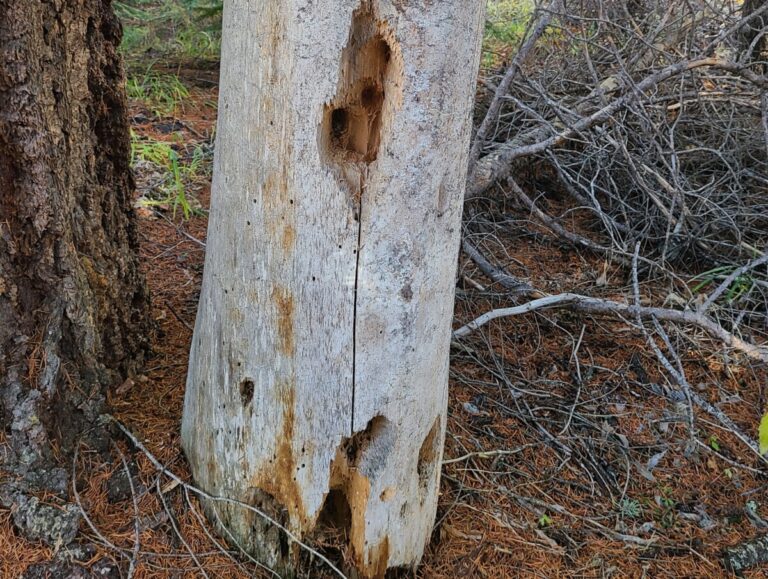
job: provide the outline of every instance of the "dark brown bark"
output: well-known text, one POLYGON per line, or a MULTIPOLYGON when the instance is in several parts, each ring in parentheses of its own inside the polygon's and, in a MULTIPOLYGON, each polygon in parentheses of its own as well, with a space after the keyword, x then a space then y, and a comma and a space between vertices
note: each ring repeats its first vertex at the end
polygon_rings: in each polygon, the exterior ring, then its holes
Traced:
POLYGON ((109 0, 0 0, 0 427, 0 481, 14 481, 0 484, 0 499, 17 505, 16 523, 34 535, 38 511, 26 512, 28 493, 44 489, 66 496, 66 470, 56 461, 68 456, 82 435, 92 432, 103 407, 105 389, 118 384, 140 364, 148 343, 147 292, 138 266, 138 243, 131 205, 132 180, 129 165, 129 137, 121 60, 117 51, 122 32, 109 0))

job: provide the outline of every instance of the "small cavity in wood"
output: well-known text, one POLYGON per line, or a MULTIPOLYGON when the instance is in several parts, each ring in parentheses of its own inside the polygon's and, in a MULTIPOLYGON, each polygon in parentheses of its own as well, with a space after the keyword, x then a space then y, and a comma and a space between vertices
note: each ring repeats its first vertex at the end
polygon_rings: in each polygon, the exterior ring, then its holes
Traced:
POLYGON ((240 384, 239 391, 242 404, 245 407, 251 404, 254 394, 255 386, 253 381, 249 379, 244 379, 240 384))
POLYGON ((365 6, 354 13, 348 44, 342 52, 339 82, 336 97, 324 107, 319 140, 321 156, 325 163, 333 168, 338 179, 349 187, 350 191, 358 197, 362 192, 365 168, 376 160, 379 152, 384 122, 391 99, 390 93, 399 90, 400 67, 393 51, 391 35, 386 25, 375 18, 369 6, 365 6))
MULTIPOLYGON (((375 416, 366 427, 341 443, 331 467, 330 490, 326 497, 315 527, 315 535, 324 541, 333 540, 342 552, 351 553, 356 569, 365 577, 382 577, 387 568, 389 554, 388 537, 384 537, 379 545, 370 546, 365 537, 366 524, 365 520, 371 493, 372 482, 378 472, 382 470, 394 443, 395 429, 391 422, 382 416, 375 416)), ((388 489, 387 501, 394 495, 396 489, 388 489)))
POLYGON ((442 217, 448 209, 449 202, 449 198, 448 191, 444 184, 441 184, 438 190, 437 211, 438 217, 442 217))
POLYGON ((430 430, 426 436, 420 448, 417 465, 417 469, 420 485, 423 493, 430 488, 430 484, 434 478, 437 465, 437 458, 441 442, 440 438, 441 422, 441 418, 439 415, 435 420, 430 430))
MULTIPOLYGON (((286 534, 276 526, 252 511, 248 511, 246 516, 250 520, 251 538, 250 547, 262 561, 272 568, 283 568, 293 560, 290 543, 286 534)), ((274 495, 259 488, 252 488, 247 502, 264 513, 284 527, 290 524, 289 512, 274 495)), ((235 510, 229 506, 224 509, 222 514, 230 514, 235 510)), ((226 516, 224 522, 227 527, 226 516)))

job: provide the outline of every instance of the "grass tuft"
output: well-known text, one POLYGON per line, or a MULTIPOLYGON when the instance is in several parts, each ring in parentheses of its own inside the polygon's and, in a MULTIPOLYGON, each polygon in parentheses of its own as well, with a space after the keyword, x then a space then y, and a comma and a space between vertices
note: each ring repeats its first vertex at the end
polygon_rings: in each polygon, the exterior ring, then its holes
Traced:
POLYGON ((173 58, 181 61, 188 60, 218 60, 220 51, 222 3, 218 1, 204 0, 122 0, 115 2, 115 10, 124 25, 124 36, 121 49, 127 60, 130 68, 148 57, 153 58, 173 58))
POLYGON ((210 163, 211 153, 201 145, 196 146, 188 158, 182 158, 174 148, 167 143, 139 136, 132 132, 131 139, 131 164, 134 169, 138 169, 140 162, 148 163, 154 166, 162 176, 162 181, 156 189, 158 195, 149 198, 145 196, 140 200, 140 204, 146 206, 172 206, 174 218, 177 210, 181 209, 184 219, 188 219, 194 211, 188 192, 188 185, 203 175, 207 174, 210 163))
POLYGON ((126 88, 129 98, 141 101, 158 117, 170 115, 176 112, 179 107, 183 106, 183 101, 189 97, 189 91, 176 75, 165 75, 155 73, 150 67, 141 75, 133 75, 128 79, 126 88))

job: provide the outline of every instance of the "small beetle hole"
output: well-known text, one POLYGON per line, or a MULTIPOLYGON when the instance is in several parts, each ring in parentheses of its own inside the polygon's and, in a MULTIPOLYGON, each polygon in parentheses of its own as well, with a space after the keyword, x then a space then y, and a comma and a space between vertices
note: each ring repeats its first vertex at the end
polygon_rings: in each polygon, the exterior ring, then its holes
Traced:
POLYGON ((248 406, 252 401, 254 393, 254 383, 251 379, 247 379, 240 383, 240 395, 243 406, 248 406))

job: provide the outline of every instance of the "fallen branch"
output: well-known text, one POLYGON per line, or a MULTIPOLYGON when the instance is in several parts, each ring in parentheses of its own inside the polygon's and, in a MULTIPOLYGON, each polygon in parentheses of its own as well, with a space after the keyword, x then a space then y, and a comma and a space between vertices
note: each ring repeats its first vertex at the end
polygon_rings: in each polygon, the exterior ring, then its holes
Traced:
MULTIPOLYGON (((606 256, 612 261, 628 268, 632 265, 632 254, 625 252, 619 247, 608 247, 600 245, 585 237, 568 230, 558 223, 556 219, 550 216, 537 207, 534 202, 522 189, 512 177, 508 177, 506 181, 520 201, 529 208, 532 215, 538 219, 541 224, 566 241, 596 254, 606 256)), ((676 275, 662 264, 642 256, 637 256, 638 260, 645 266, 661 271, 665 275, 670 276, 680 281, 676 275)), ((544 294, 532 288, 529 294, 533 297, 540 297, 544 294)))
MULTIPOLYGON (((689 434, 692 443, 696 440, 694 424, 695 420, 690 385, 685 376, 685 370, 681 361, 667 334, 656 317, 652 317, 652 321, 657 331, 662 337, 664 343, 671 356, 676 362, 676 369, 646 329, 640 314, 636 313, 636 323, 642 330, 651 349, 667 371, 674 377, 682 389, 687 402, 689 434)), ((636 243, 632 264, 632 284, 635 307, 640 307, 641 302, 638 269, 638 260, 640 248, 640 244, 636 243)))
POLYGON ((509 92, 513 81, 520 71, 522 63, 526 60, 536 43, 542 35, 551 21, 553 14, 560 4, 560 0, 553 0, 547 8, 543 10, 543 14, 530 34, 513 58, 502 80, 495 89, 493 97, 485 116, 477 131, 471 148, 468 162, 470 179, 471 181, 475 166, 486 143, 491 127, 497 121, 504 99, 509 92))
POLYGON ((731 548, 726 549, 723 556, 723 563, 727 570, 734 573, 739 573, 747 569, 763 563, 768 562, 768 534, 753 540, 743 543, 731 548))
POLYGON ((478 196, 499 180, 507 177, 515 170, 511 162, 517 159, 542 153, 576 136, 580 133, 613 118, 615 114, 635 101, 644 93, 661 83, 686 72, 704 67, 725 71, 744 78, 760 88, 768 85, 768 79, 756 74, 743 65, 718 58, 701 58, 701 59, 681 61, 666 67, 648 76, 639 82, 629 86, 624 94, 591 114, 580 119, 569 127, 546 138, 542 138, 551 131, 547 128, 540 128, 500 147, 478 161, 472 180, 468 186, 468 196, 478 196), (530 144, 520 144, 531 140, 535 140, 530 144))
POLYGON ((517 295, 530 295, 534 293, 538 294, 530 284, 519 279, 500 268, 493 266, 474 246, 465 239, 462 242, 462 248, 464 252, 479 268, 489 279, 505 288, 511 293, 517 295))
POLYGON ((733 283, 737 278, 757 267, 764 264, 768 263, 768 254, 765 254, 734 270, 709 296, 699 309, 700 314, 704 314, 716 301, 733 283))
MULTIPOLYGON (((229 498, 212 495, 186 482, 162 464, 130 430, 114 417, 109 415, 104 415, 104 418, 114 422, 119 429, 128 437, 134 446, 144 454, 158 471, 171 479, 184 489, 189 491, 204 499, 214 502, 221 502, 242 507, 273 525, 303 549, 323 562, 337 575, 343 579, 347 576, 340 570, 326 557, 304 542, 287 528, 258 508, 238 500, 229 498)), ((73 489, 79 505, 79 498, 73 476, 73 489)), ((109 542, 105 538, 101 538, 116 550, 121 550, 109 542)), ((93 530, 97 530, 87 517, 86 520, 93 530)))
POLYGON ((554 219, 538 208, 534 202, 510 176, 506 181, 516 196, 540 222, 562 238, 578 247, 582 247, 595 253, 603 255, 610 256, 612 260, 626 266, 630 264, 629 260, 621 255, 617 255, 615 251, 610 248, 602 246, 585 237, 567 230, 554 219))
POLYGON ((120 448, 113 442, 114 447, 120 455, 123 471, 128 481, 134 510, 134 544, 127 574, 127 579, 133 579, 138 561, 141 547, 140 536, 140 514, 133 478, 124 454, 120 448))
POLYGON ((759 448, 759 443, 749 436, 742 432, 729 416, 696 393, 691 390, 690 395, 692 400, 696 405, 718 421, 725 429, 733 434, 740 440, 759 458, 765 463, 766 459, 761 454, 759 448))
POLYGON ((201 574, 206 579, 211 579, 188 542, 184 537, 176 522, 176 518, 172 512, 165 498, 160 482, 160 477, 156 477, 155 483, 157 494, 165 511, 169 517, 169 522, 176 536, 182 544, 201 574))
POLYGON ((749 343, 727 331, 707 316, 691 310, 677 310, 666 308, 631 305, 610 300, 569 293, 564 293, 539 298, 518 306, 491 310, 455 331, 454 337, 459 338, 467 335, 494 319, 525 314, 542 309, 556 307, 565 308, 583 313, 598 314, 608 314, 658 320, 683 324, 700 328, 725 345, 743 353, 750 358, 768 364, 768 351, 764 348, 749 343))

